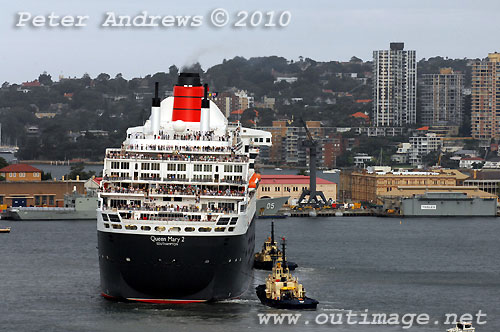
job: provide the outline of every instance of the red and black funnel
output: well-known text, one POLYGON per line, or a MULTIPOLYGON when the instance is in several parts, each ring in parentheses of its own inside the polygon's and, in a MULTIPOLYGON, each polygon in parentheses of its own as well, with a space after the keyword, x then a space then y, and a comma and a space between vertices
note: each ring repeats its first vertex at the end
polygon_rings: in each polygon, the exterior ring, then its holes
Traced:
POLYGON ((174 101, 172 117, 172 121, 181 120, 185 122, 200 122, 202 100, 204 93, 204 89, 201 84, 199 73, 180 73, 177 85, 174 86, 174 101))

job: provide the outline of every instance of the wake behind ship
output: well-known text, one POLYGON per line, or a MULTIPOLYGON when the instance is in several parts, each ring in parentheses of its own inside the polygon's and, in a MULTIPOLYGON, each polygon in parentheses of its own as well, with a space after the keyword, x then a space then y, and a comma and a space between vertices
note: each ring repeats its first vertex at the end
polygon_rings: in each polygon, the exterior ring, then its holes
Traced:
POLYGON ((97 218, 98 242, 102 295, 107 298, 155 303, 172 303, 201 302, 238 297, 248 288, 251 276, 255 235, 256 190, 260 176, 254 172, 254 161, 261 145, 271 145, 271 133, 228 124, 227 119, 214 103, 207 99, 208 86, 201 86, 199 74, 181 73, 174 89, 174 96, 159 101, 157 84, 150 117, 143 126, 128 128, 126 139, 119 149, 107 149, 100 191, 97 218))

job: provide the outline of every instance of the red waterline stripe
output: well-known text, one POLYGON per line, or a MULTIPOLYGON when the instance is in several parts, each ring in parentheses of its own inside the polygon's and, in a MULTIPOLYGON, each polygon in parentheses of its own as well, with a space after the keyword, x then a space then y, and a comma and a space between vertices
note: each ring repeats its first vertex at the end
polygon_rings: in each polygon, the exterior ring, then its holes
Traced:
POLYGON ((111 296, 102 292, 101 295, 103 297, 107 299, 114 300, 118 299, 117 297, 111 296))
POLYGON ((131 298, 127 298, 127 300, 131 301, 135 301, 147 303, 160 304, 182 304, 195 303, 199 303, 206 302, 206 300, 184 300, 164 299, 143 299, 131 298))

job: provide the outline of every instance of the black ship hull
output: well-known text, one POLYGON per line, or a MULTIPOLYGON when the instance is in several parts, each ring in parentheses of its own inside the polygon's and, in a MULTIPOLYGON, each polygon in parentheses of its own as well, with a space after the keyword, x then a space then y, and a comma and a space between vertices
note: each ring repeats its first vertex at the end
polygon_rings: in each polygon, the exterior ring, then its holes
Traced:
POLYGON ((238 297, 247 290, 252 277, 253 255, 255 244, 255 223, 253 219, 246 234, 231 236, 183 236, 124 234, 98 231, 99 258, 102 295, 108 299, 135 301, 154 303, 184 303, 214 301, 238 297))

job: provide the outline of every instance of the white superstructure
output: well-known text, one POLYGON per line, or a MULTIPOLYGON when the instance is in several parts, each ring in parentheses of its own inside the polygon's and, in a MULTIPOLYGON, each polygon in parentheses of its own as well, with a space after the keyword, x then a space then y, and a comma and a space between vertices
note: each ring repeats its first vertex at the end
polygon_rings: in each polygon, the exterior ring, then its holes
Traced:
MULTIPOLYGON (((175 97, 197 103, 202 99, 195 96, 173 96, 160 102, 153 100, 152 115, 143 126, 134 127, 127 130, 127 136, 121 147, 107 149, 99 198, 98 219, 98 231, 128 234, 147 234, 152 236, 162 235, 161 240, 169 243, 168 236, 175 236, 175 242, 185 236, 205 236, 238 235, 245 233, 255 213, 257 175, 254 171, 254 161, 260 146, 271 145, 271 134, 264 131, 240 127, 239 123, 231 126, 214 102, 204 99, 198 114, 199 121, 173 121, 177 112, 187 112, 175 105, 175 97)), ((186 85, 180 87, 184 95, 192 86, 186 85)))

